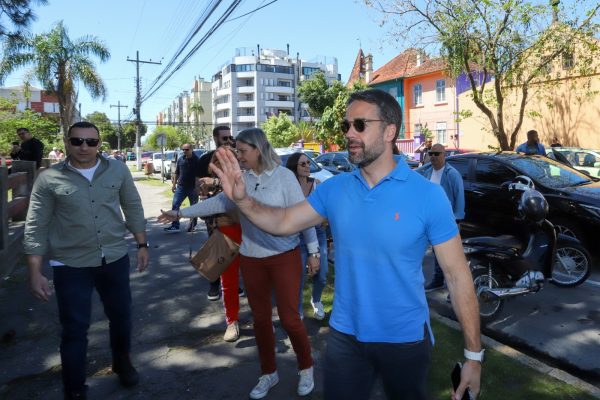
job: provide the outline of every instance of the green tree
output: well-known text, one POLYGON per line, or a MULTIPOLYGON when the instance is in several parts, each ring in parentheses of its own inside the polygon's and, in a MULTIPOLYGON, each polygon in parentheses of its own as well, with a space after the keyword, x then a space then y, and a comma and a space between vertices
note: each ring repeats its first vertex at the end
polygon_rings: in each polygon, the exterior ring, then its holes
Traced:
POLYGON ((353 92, 366 89, 366 85, 360 82, 355 82, 351 89, 344 88, 344 90, 339 93, 332 106, 326 107, 320 119, 316 124, 318 132, 317 136, 318 140, 327 146, 334 144, 342 148, 346 148, 346 140, 345 136, 341 131, 341 122, 345 117, 349 95, 353 92))
POLYGON ((320 118, 326 108, 332 106, 339 94, 345 92, 346 88, 341 82, 336 80, 330 85, 326 80, 324 73, 320 71, 313 74, 309 79, 302 82, 298 90, 301 101, 307 104, 309 108, 309 114, 313 117, 320 118))
POLYGON ((423 0, 365 0, 366 4, 375 7, 384 14, 384 21, 391 24, 392 37, 397 41, 408 41, 410 37, 418 38, 420 46, 427 43, 441 45, 441 52, 448 62, 450 74, 455 77, 465 72, 469 82, 471 95, 474 103, 489 121, 489 130, 496 138, 502 150, 513 149, 525 115, 527 103, 538 83, 548 79, 552 65, 566 56, 578 58, 579 75, 589 73, 591 62, 599 56, 597 41, 594 37, 598 32, 598 15, 600 4, 597 0, 572 0, 568 6, 560 5, 558 0, 545 4, 530 0, 423 0), (515 108, 517 113, 516 119, 511 113, 511 108, 515 108))
POLYGON ((199 147, 200 144, 203 139, 202 134, 202 130, 200 124, 200 115, 204 114, 205 110, 199 102, 195 101, 189 105, 188 113, 191 112, 194 116, 193 136, 195 143, 195 147, 199 147))
MULTIPOLYGON (((122 127, 121 148, 135 148, 136 131, 136 125, 135 121, 130 121, 123 124, 122 123, 122 127)), ((140 130, 140 137, 144 135, 147 131, 147 125, 141 123, 140 130)))
POLYGON ((193 139, 191 135, 178 127, 169 126, 165 125, 161 125, 156 127, 150 135, 146 141, 146 147, 150 149, 160 150, 161 146, 157 145, 157 134, 166 134, 166 142, 165 149, 176 149, 180 148, 183 144, 187 143, 191 143, 193 139))
POLYGON ((85 120, 94 124, 99 128, 100 132, 100 136, 103 143, 107 144, 109 149, 117 149, 118 141, 118 128, 113 124, 105 113, 100 112, 96 111, 86 116, 85 120))
POLYGON ((57 96, 58 100, 61 125, 63 132, 72 124, 76 112, 77 96, 77 85, 80 81, 94 99, 99 98, 104 99, 106 95, 106 89, 102 79, 97 72, 91 56, 97 56, 102 63, 109 59, 110 54, 106 46, 94 36, 86 36, 73 40, 69 37, 66 29, 61 21, 48 33, 33 36, 29 35, 22 37, 9 37, 5 40, 3 60, 0 64, 0 84, 4 81, 9 74, 22 67, 33 66, 25 75, 25 82, 35 79, 40 82, 44 89, 57 96))
POLYGON ((22 111, 17 111, 15 101, 0 98, 0 153, 10 153, 11 143, 15 141, 20 141, 16 133, 16 129, 20 127, 27 127, 33 135, 44 143, 46 150, 50 149, 55 146, 64 150, 64 145, 62 138, 59 134, 59 127, 58 120, 51 116, 47 116, 33 111, 29 109, 22 111))
POLYGON ((28 28, 31 22, 37 19, 35 14, 31 11, 31 4, 46 5, 48 0, 6 0, 0 2, 0 36, 18 37, 23 35, 24 30, 28 28), (12 25, 13 30, 11 31, 7 25, 12 25))
POLYGON ((288 147, 293 143, 298 141, 299 138, 298 129, 285 113, 279 113, 279 115, 271 117, 261 125, 261 127, 265 133, 269 141, 273 147, 288 147))

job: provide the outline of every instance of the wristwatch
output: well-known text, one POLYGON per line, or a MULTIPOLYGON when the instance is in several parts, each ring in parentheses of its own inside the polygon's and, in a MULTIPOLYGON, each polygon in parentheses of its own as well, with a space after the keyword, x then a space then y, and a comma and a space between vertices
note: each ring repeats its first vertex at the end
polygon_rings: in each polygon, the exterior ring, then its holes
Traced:
POLYGON ((149 243, 147 242, 143 243, 138 243, 137 246, 138 249, 145 248, 149 248, 149 243))
POLYGON ((316 258, 320 258, 320 252, 316 252, 314 253, 310 253, 309 256, 316 258))
POLYGON ((472 352, 466 349, 464 349, 464 357, 468 360, 477 361, 481 363, 483 363, 485 358, 485 349, 483 349, 479 352, 472 352))

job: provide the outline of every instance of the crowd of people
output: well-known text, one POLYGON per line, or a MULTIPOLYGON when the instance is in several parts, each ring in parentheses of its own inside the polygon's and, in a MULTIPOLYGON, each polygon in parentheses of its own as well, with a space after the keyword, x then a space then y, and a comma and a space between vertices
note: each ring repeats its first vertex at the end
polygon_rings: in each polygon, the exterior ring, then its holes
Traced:
MULTIPOLYGON (((422 263, 427 246, 433 245, 437 266, 450 294, 451 302, 463 330, 466 359, 454 398, 459 399, 468 386, 475 397, 479 391, 483 354, 480 338, 478 304, 460 240, 458 223, 464 215, 464 200, 457 195, 461 187, 451 167, 445 164, 439 145, 432 145, 427 152, 433 166, 431 176, 422 177, 393 154, 403 117, 397 101, 383 90, 366 90, 351 94, 341 128, 346 137, 350 160, 360 167, 355 171, 320 182, 311 178, 307 157, 301 153, 291 156, 284 167, 261 128, 243 129, 234 140, 228 127, 217 127, 213 133, 218 150, 196 159, 187 143, 173 175, 173 209, 162 211, 157 221, 170 223, 165 232, 180 231, 179 220, 189 218, 188 230, 195 230, 194 218, 204 218, 211 230, 218 230, 240 245, 239 254, 221 276, 226 326, 224 341, 238 340, 239 278, 240 271, 252 314, 260 368, 259 380, 249 393, 251 399, 264 398, 279 381, 272 316, 273 304, 296 353, 299 377, 296 391, 301 397, 314 391, 314 377, 311 344, 303 321, 302 290, 307 276, 312 280, 311 303, 314 319, 326 317, 321 298, 327 275, 327 228, 336 244, 334 298, 324 363, 324 399, 368 399, 376 379, 381 378, 387 398, 425 399, 434 338, 429 319, 422 263), (190 198, 190 207, 180 208, 184 197, 190 198), (421 201, 415 202, 411 193, 421 193, 421 201)), ((42 258, 49 255, 62 329, 60 352, 65 399, 86 399, 85 366, 92 291, 97 290, 110 323, 110 342, 113 359, 112 368, 123 386, 134 386, 140 378, 130 359, 132 323, 128 249, 123 239, 127 231, 132 233, 138 246, 137 269, 143 271, 150 265, 142 203, 126 165, 115 158, 99 156, 100 136, 97 126, 81 121, 69 128, 66 142, 68 157, 40 174, 33 187, 24 243, 33 295, 47 302, 51 294, 48 280, 42 273, 42 258)))

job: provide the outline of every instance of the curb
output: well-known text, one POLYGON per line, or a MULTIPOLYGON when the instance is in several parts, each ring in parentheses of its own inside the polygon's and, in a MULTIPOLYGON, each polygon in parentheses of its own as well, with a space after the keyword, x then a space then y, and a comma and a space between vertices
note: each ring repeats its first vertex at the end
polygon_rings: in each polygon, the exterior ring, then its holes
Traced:
MULTIPOLYGON (((555 368, 522 353, 517 350, 502 344, 493 339, 482 334, 481 339, 486 348, 491 348, 543 374, 548 375, 565 383, 588 393, 595 398, 600 399, 600 388, 590 384, 562 370, 555 368)), ((459 323, 439 314, 434 310, 430 308, 430 316, 447 326, 456 330, 461 331, 459 323)))

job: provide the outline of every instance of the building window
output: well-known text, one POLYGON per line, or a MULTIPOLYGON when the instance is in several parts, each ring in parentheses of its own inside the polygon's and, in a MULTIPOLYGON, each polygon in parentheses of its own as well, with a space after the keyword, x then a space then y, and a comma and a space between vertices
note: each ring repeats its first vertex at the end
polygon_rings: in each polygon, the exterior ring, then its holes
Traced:
POLYGON ((414 105, 422 105, 422 85, 420 84, 416 84, 413 89, 414 99, 414 105))
POLYGON ((443 80, 437 80, 436 83, 436 102, 445 102, 446 100, 446 93, 445 95, 446 84, 445 80, 441 79, 443 80))
POLYGON ((291 87, 291 81, 283 80, 278 80, 277 85, 277 86, 284 87, 291 87))
POLYGON ((562 55, 562 68, 566 70, 570 69, 574 67, 574 56, 572 51, 564 51, 562 55))
POLYGON ((421 134, 422 126, 423 125, 419 123, 414 125, 414 137, 419 137, 421 134))
POLYGON ((440 143, 445 143, 446 141, 446 129, 447 125, 446 122, 438 122, 436 125, 437 142, 440 143))

